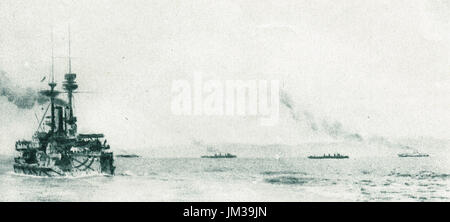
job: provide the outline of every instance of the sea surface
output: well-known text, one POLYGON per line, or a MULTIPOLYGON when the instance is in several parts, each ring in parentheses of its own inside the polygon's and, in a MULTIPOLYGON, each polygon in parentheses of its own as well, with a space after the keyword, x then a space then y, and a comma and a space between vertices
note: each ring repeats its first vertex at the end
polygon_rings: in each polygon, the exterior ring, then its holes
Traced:
POLYGON ((116 158, 117 171, 115 177, 99 176, 101 175, 72 178, 50 178, 18 175, 13 172, 13 158, 8 156, 0 156, 0 201, 450 201, 450 173, 448 159, 433 157, 425 158, 365 157, 345 159, 312 160, 305 157, 297 158, 248 158, 226 159, 176 158, 116 158))

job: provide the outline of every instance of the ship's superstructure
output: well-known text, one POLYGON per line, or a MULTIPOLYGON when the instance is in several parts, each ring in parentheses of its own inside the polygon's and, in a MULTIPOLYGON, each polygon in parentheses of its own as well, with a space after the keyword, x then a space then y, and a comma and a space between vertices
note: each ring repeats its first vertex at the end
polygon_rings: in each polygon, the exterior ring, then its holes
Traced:
POLYGON ((417 151, 415 151, 411 153, 402 153, 398 154, 398 157, 429 157, 429 155, 425 153, 420 153, 417 151))
POLYGON ((18 154, 15 158, 14 171, 18 173, 40 176, 66 176, 87 174, 94 173, 113 175, 115 170, 113 156, 103 134, 79 134, 77 131, 77 119, 74 114, 73 99, 74 94, 78 87, 76 81, 77 75, 71 71, 70 44, 69 39, 69 65, 68 72, 64 76, 62 87, 64 91, 59 91, 55 89, 57 85, 54 78, 53 59, 53 48, 52 51, 52 67, 51 76, 48 83, 49 89, 40 91, 41 94, 49 98, 49 103, 36 131, 31 140, 21 140, 16 142, 15 148, 18 154), (67 101, 59 98, 60 94, 67 94, 67 101))
POLYGON ((309 159, 347 159, 350 157, 346 155, 342 155, 338 153, 336 154, 332 154, 334 155, 327 154, 327 155, 325 154, 321 156, 308 156, 309 159))
POLYGON ((229 153, 221 154, 223 153, 216 153, 213 155, 205 155, 200 157, 203 158, 237 158, 237 156, 235 155, 233 155, 229 153))

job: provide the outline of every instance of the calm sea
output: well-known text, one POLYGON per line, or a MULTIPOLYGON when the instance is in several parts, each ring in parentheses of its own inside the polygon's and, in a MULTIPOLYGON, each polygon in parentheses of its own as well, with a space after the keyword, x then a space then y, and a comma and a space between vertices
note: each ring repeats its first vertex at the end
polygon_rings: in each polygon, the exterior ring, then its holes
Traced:
POLYGON ((266 158, 209 159, 191 158, 116 158, 117 175, 113 177, 97 176, 74 178, 45 178, 17 175, 12 172, 12 157, 0 156, 0 201, 450 201, 450 172, 448 159, 433 157, 426 158, 366 157, 337 160, 313 160, 305 158, 266 158))

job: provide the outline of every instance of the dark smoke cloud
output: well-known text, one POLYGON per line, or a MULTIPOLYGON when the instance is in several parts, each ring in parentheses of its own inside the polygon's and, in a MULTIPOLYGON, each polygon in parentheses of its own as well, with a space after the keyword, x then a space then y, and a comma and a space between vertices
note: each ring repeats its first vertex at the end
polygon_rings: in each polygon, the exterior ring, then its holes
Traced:
MULTIPOLYGON (((33 108, 36 104, 41 105, 49 101, 48 97, 44 96, 40 94, 35 90, 31 88, 27 88, 25 89, 15 85, 11 83, 10 79, 6 76, 6 72, 0 70, 0 97, 6 97, 7 100, 15 105, 20 109, 29 109, 33 108)), ((67 104, 66 102, 60 99, 56 99, 55 102, 57 105, 66 106, 67 104)))
MULTIPOLYGON (((361 142, 365 139, 358 133, 350 132, 344 129, 343 124, 337 121, 333 121, 323 120, 318 122, 313 114, 308 111, 304 110, 300 110, 294 106, 295 104, 289 94, 285 91, 281 89, 280 96, 280 102, 288 109, 290 113, 292 118, 297 122, 301 123, 305 123, 313 131, 318 132, 322 132, 331 137, 335 139, 343 139, 351 141, 357 141, 361 142)), ((383 137, 375 136, 365 140, 371 143, 381 145, 392 148, 399 148, 406 149, 410 150, 415 148, 404 145, 397 143, 392 142, 383 137)))
POLYGON ((353 133, 346 131, 341 123, 337 121, 332 122, 325 120, 318 122, 314 115, 310 112, 306 110, 300 110, 294 106, 295 104, 289 94, 285 91, 281 89, 280 98, 280 102, 288 109, 290 113, 292 118, 297 122, 305 123, 313 131, 318 132, 322 132, 331 137, 337 139, 354 140, 359 141, 363 141, 363 137, 357 133, 353 133))

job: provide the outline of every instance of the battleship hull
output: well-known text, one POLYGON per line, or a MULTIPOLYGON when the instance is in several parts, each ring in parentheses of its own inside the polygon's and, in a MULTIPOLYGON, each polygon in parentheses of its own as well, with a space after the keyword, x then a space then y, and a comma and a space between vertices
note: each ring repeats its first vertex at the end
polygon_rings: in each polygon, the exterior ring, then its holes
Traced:
POLYGON ((312 159, 347 159, 350 157, 346 156, 341 156, 337 157, 329 156, 310 156, 307 158, 312 159))
POLYGON ((418 157, 416 158, 421 157, 429 157, 429 155, 427 154, 398 154, 398 157, 402 158, 409 157, 418 157))
POLYGON ((201 158, 205 158, 216 159, 231 158, 237 158, 237 156, 233 155, 229 155, 231 156, 201 156, 201 158))
POLYGON ((15 149, 18 155, 15 157, 14 172, 22 174, 40 176, 72 176, 92 174, 99 174, 114 175, 115 168, 113 163, 114 158, 106 139, 103 134, 99 133, 82 134, 78 133, 77 117, 75 116, 73 108, 73 102, 74 94, 78 87, 76 80, 77 75, 71 72, 70 59, 69 55, 69 72, 64 75, 64 80, 62 83, 62 87, 67 96, 67 101, 57 97, 63 92, 56 89, 57 84, 54 80, 54 74, 52 69, 51 82, 47 83, 50 89, 40 91, 41 95, 47 97, 50 102, 45 110, 44 114, 40 120, 36 131, 30 140, 16 140, 15 149))
POLYGON ((59 172, 55 169, 50 167, 44 167, 38 166, 34 164, 14 164, 14 171, 16 174, 20 174, 36 176, 45 176, 50 177, 65 176, 64 172, 59 172))
POLYGON ((36 176, 49 177, 61 177, 74 176, 97 175, 114 175, 115 168, 113 164, 112 154, 108 153, 104 153, 100 155, 96 154, 71 155, 71 158, 68 164, 62 165, 58 165, 48 166, 37 164, 31 164, 16 162, 13 166, 15 174, 20 174, 36 176))

